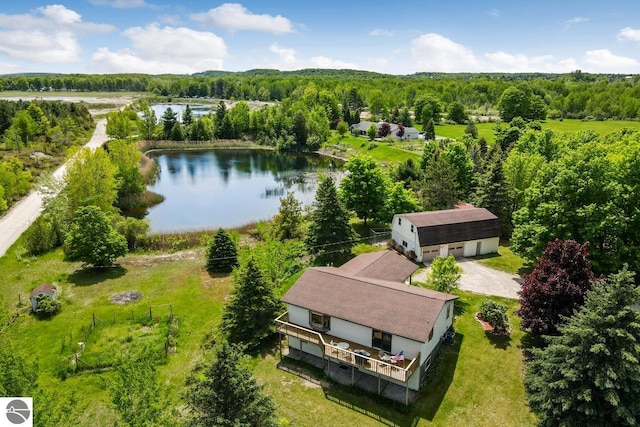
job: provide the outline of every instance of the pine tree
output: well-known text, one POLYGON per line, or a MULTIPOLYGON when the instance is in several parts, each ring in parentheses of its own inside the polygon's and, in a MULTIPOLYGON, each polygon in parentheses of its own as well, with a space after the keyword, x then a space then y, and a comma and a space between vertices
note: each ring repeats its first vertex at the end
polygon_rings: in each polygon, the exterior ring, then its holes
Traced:
POLYGON ((187 126, 191 124, 193 121, 193 114, 191 109, 189 105, 187 104, 185 108, 184 112, 182 115, 182 123, 187 126))
POLYGON ((494 145, 484 165, 484 172, 479 176, 473 203, 475 206, 485 208, 498 217, 502 231, 502 236, 506 237, 510 236, 512 230, 511 219, 511 195, 503 173, 503 164, 501 151, 498 145, 494 145))
POLYGON ((640 320, 640 312, 630 305, 640 300, 640 293, 634 282, 633 275, 625 266, 620 272, 611 276, 607 282, 595 286, 587 296, 584 306, 563 325, 558 328, 560 335, 556 337, 547 337, 548 347, 541 349, 534 349, 532 353, 533 358, 525 374, 525 387, 530 406, 539 416, 541 426, 638 426, 640 418, 640 320))
POLYGON ((436 138, 435 129, 435 125, 433 119, 429 119, 427 123, 424 127, 424 132, 425 140, 429 141, 430 140, 435 140, 436 138))
POLYGON ((227 334, 229 342, 236 344, 241 344, 252 350, 260 346, 263 340, 269 337, 274 331, 274 325, 273 320, 278 316, 281 305, 273 293, 273 289, 265 280, 254 259, 250 257, 237 273, 231 298, 225 307, 222 318, 222 331, 227 334))
POLYGON ((230 273, 238 263, 237 258, 237 249, 235 244, 226 231, 220 228, 210 243, 207 253, 207 263, 206 267, 208 272, 213 273, 230 273))
POLYGON ((286 198, 280 198, 280 206, 278 214, 274 216, 273 221, 274 231, 276 236, 279 240, 296 239, 301 236, 302 214, 302 205, 295 197, 293 192, 288 192, 286 198))
POLYGON ((569 316, 584 303, 586 293, 591 289, 594 278, 591 265, 588 259, 588 243, 583 245, 572 240, 564 241, 556 239, 548 243, 547 247, 531 274, 525 276, 520 293, 520 308, 517 313, 521 318, 521 327, 530 329, 532 333, 537 335, 555 334, 560 323, 569 316))
POLYGON ((456 178, 456 170, 443 154, 439 150, 434 154, 433 158, 425 172, 424 181, 424 195, 427 199, 430 206, 440 208, 453 208, 454 204, 458 201, 459 191, 459 187, 456 178))
POLYGON ((478 131, 477 127, 475 123, 472 119, 470 119, 464 131, 464 133, 470 135, 474 138, 478 138, 478 131))
POLYGON ((322 177, 315 197, 314 208, 310 215, 310 223, 305 242, 310 253, 318 255, 332 254, 336 256, 350 252, 358 235, 349 223, 349 213, 340 202, 335 185, 332 179, 328 177, 322 177))
POLYGON ((207 368, 203 379, 195 379, 186 396, 187 403, 191 411, 191 419, 189 425, 200 426, 236 427, 241 426, 266 427, 275 427, 275 406, 271 397, 263 393, 263 387, 258 384, 247 368, 241 366, 241 358, 242 354, 239 348, 225 343, 216 346, 214 360, 207 368))

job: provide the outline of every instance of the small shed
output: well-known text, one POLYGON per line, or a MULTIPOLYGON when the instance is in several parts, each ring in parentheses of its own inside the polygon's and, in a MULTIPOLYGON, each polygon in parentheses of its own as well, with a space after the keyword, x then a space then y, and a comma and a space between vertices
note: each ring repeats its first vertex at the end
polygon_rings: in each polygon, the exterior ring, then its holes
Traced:
POLYGON ((37 308, 37 300, 38 296, 43 295, 49 298, 55 298, 57 294, 57 288, 53 285, 44 283, 40 285, 33 290, 30 295, 30 299, 32 308, 32 312, 35 312, 37 308))

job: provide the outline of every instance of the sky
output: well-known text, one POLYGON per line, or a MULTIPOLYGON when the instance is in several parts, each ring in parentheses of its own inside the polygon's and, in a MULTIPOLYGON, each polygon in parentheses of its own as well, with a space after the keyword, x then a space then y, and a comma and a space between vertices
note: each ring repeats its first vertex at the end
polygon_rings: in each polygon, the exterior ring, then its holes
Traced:
POLYGON ((111 74, 115 73, 188 74, 209 70, 242 71, 258 68, 293 70, 308 68, 354 69, 401 75, 425 72, 536 72, 565 73, 580 69, 585 72, 632 74, 640 73, 640 2, 636 0, 536 0, 446 0, 384 1, 244 0, 238 3, 194 0, 62 0, 58 3, 28 0, 3 0, 0 6, 0 74, 27 72, 111 74))

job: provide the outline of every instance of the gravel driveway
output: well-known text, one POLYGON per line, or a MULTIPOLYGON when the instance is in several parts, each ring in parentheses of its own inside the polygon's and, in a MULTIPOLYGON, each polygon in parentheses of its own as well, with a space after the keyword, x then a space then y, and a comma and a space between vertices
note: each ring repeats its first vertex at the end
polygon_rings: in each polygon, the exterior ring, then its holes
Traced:
MULTIPOLYGON (((461 278, 460 289, 486 295, 497 296, 514 299, 518 299, 517 293, 520 289, 520 284, 522 280, 519 276, 492 269, 484 266, 476 261, 468 258, 457 258, 456 260, 464 271, 461 278)), ((428 268, 423 270, 413 277, 414 281, 425 282, 428 274, 428 268)))
MULTIPOLYGON (((43 200, 42 197, 38 192, 32 191, 29 195, 13 206, 0 220, 0 257, 4 255, 9 248, 41 213, 43 200)), ((106 119, 102 119, 97 122, 95 130, 89 142, 84 146, 94 148, 101 146, 107 140, 106 129, 106 119)), ((66 170, 66 164, 62 164, 53 174, 54 177, 61 178, 66 170)))

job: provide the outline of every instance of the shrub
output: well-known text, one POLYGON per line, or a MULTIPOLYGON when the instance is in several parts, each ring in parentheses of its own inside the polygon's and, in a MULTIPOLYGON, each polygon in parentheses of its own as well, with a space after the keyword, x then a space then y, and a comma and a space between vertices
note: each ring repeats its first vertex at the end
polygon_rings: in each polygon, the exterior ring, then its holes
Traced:
POLYGON ((507 307, 503 305, 490 300, 487 300, 482 303, 480 312, 482 319, 492 325, 494 329, 501 330, 507 329, 508 325, 507 311, 507 307))
POLYGON ((51 317, 59 311, 61 307, 61 301, 57 298, 53 298, 49 296, 45 295, 39 295, 36 297, 37 305, 35 314, 40 317, 51 317))

